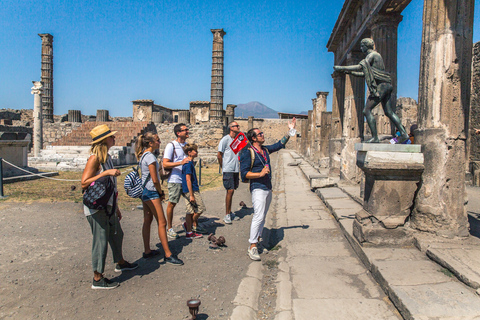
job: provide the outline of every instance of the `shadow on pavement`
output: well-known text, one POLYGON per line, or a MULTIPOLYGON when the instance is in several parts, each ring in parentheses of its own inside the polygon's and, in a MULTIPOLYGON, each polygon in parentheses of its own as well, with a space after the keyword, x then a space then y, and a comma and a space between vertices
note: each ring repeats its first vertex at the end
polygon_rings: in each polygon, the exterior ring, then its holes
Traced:
POLYGON ((308 229, 310 225, 296 225, 298 226, 294 226, 275 228, 270 229, 268 228, 264 228, 264 234, 271 234, 268 238, 268 244, 267 242, 266 247, 269 251, 270 250, 278 245, 278 243, 282 241, 284 238, 284 230, 291 229, 301 228, 302 229, 308 229))

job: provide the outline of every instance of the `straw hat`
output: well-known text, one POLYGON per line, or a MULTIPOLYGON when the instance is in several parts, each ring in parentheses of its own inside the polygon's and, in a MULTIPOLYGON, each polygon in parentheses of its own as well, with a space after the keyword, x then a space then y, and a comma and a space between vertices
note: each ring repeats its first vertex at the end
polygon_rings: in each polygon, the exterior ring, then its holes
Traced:
POLYGON ((95 127, 90 131, 90 135, 91 135, 93 141, 90 144, 98 143, 108 137, 113 135, 117 133, 117 131, 111 131, 107 125, 103 124, 95 127))

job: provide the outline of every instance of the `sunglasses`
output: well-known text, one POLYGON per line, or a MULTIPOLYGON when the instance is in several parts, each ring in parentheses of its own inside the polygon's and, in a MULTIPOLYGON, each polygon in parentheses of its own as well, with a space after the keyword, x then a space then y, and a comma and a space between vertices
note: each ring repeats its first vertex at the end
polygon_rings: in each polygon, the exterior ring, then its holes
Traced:
POLYGON ((239 125, 233 125, 230 127, 239 127, 239 125))
POLYGON ((264 134, 264 132, 259 132, 259 133, 255 135, 257 136, 263 136, 264 134))
POLYGON ((179 131, 180 132, 186 131, 185 132, 190 130, 188 129, 184 129, 179 131))

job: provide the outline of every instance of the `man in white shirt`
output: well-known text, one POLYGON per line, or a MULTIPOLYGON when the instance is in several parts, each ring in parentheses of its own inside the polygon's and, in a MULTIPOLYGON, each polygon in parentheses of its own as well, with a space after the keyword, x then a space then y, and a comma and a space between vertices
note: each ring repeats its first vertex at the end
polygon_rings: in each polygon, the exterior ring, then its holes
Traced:
POLYGON ((179 201, 182 193, 182 180, 181 176, 182 170, 182 165, 190 161, 186 156, 182 148, 186 145, 186 140, 189 136, 189 130, 184 123, 179 123, 174 128, 174 134, 176 135, 177 139, 167 144, 163 157, 163 165, 165 169, 172 169, 172 173, 168 179, 167 183, 169 194, 167 209, 167 234, 169 238, 178 238, 178 234, 173 229, 172 225, 174 208, 179 201))
POLYGON ((226 196, 225 200, 226 206, 226 214, 223 219, 226 224, 231 224, 233 220, 239 220, 231 210, 233 196, 235 189, 237 189, 239 185, 239 161, 237 156, 230 147, 230 145, 240 131, 240 127, 237 122, 234 121, 229 124, 229 134, 223 137, 219 143, 217 157, 219 163, 222 168, 223 176, 223 183, 226 190, 226 196))

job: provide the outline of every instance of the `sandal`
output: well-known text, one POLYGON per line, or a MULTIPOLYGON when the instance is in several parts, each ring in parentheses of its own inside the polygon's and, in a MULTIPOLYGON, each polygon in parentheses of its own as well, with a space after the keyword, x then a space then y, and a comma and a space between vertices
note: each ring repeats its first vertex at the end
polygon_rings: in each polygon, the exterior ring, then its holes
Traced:
POLYGON ((158 250, 151 250, 151 252, 147 254, 145 253, 143 253, 143 257, 144 259, 148 259, 160 254, 160 251, 158 250))

